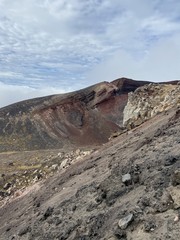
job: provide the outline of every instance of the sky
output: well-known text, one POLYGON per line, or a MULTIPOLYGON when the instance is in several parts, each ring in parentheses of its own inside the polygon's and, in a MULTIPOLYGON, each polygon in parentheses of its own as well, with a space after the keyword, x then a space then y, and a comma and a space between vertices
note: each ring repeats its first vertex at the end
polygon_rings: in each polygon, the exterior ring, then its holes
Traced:
POLYGON ((163 81, 180 79, 180 1, 176 0, 81 0, 0 0, 0 107, 22 100, 35 97, 73 91, 103 81, 111 81, 117 78, 123 77, 132 78, 138 80, 163 81))

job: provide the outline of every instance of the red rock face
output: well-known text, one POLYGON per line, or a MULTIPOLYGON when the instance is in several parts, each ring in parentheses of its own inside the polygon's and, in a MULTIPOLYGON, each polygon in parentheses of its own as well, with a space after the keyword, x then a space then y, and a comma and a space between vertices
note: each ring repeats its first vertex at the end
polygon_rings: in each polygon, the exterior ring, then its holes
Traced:
POLYGON ((107 141, 111 134, 119 129, 123 121, 123 112, 124 108, 127 103, 128 92, 133 91, 140 86, 145 85, 147 82, 138 81, 122 78, 109 83, 105 82, 100 83, 82 90, 71 93, 30 100, 11 105, 0 110, 1 124, 2 128, 0 131, 0 137, 3 137, 7 139, 6 144, 2 145, 0 150, 12 149, 10 150, 29 149, 52 148, 57 148, 61 147, 65 144, 74 145, 94 145, 101 144, 107 141), (8 140, 12 138, 16 140, 10 145, 8 140), (23 144, 19 142, 19 138, 23 140, 23 144), (7 132, 7 124, 9 128, 7 132))
POLYGON ((103 116, 99 110, 95 106, 88 108, 87 105, 80 101, 72 101, 74 102, 69 102, 57 105, 53 107, 43 109, 36 113, 34 117, 40 120, 41 124, 45 126, 47 132, 52 135, 53 134, 56 139, 60 139, 65 138, 77 144, 84 145, 95 144, 99 144, 105 142, 108 138, 112 131, 118 130, 118 126, 114 122, 110 121, 103 116))
POLYGON ((98 110, 101 112, 102 116, 110 121, 115 123, 116 125, 120 126, 122 125, 123 117, 123 113, 122 115, 125 105, 126 107, 128 96, 127 94, 122 94, 118 96, 112 96, 108 101, 102 102, 102 103, 98 105, 98 110))

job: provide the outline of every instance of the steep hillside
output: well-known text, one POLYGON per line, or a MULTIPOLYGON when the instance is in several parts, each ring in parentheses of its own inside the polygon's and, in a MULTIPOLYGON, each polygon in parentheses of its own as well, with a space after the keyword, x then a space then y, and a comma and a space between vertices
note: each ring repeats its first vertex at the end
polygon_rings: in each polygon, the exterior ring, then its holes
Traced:
POLYGON ((76 92, 25 101, 0 109, 0 143, 1 151, 6 151, 0 153, 0 239, 5 240, 95 240, 114 240, 118 239, 131 240, 175 240, 180 239, 180 103, 180 86, 178 81, 158 84, 127 79, 119 79, 110 83, 104 82, 76 92), (114 139, 109 137, 115 130, 114 139), (32 150, 15 152, 11 150, 28 150, 32 150))
POLYGON ((15 239, 24 240, 47 240, 51 239, 58 240, 93 240, 113 240, 117 239, 136 240, 166 240, 164 239, 175 240, 180 239, 180 199, 180 110, 176 107, 157 115, 140 126, 129 131, 110 141, 83 159, 81 158, 71 165, 64 169, 59 169, 55 175, 28 188, 22 193, 15 194, 14 198, 8 199, 0 209, 0 239, 5 240, 15 239))
POLYGON ((17 103, 4 108, 0 109, 0 151, 25 150, 47 149, 60 148, 74 145, 78 146, 97 145, 108 141, 108 139, 112 132, 119 130, 122 125, 123 119, 123 111, 127 101, 128 93, 147 83, 142 81, 134 81, 130 79, 122 78, 123 79, 118 79, 110 83, 104 82, 95 85, 72 93, 50 96, 42 98, 34 99, 17 103))

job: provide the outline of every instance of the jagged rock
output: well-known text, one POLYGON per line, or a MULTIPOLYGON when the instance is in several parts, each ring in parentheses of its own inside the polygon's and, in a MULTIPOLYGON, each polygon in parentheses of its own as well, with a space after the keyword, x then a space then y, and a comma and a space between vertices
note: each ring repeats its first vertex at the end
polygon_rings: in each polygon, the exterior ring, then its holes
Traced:
POLYGON ((147 120, 151 118, 161 112, 164 112, 173 107, 175 107, 180 106, 180 94, 179 96, 180 89, 180 85, 176 84, 173 85, 169 84, 161 84, 151 83, 148 85, 143 86, 128 94, 128 102, 124 109, 124 117, 123 122, 124 126, 125 126, 130 129, 141 124, 147 120))
POLYGON ((128 226, 133 220, 133 214, 130 214, 126 216, 119 220, 118 225, 120 228, 120 229, 125 230, 128 226))
POLYGON ((151 219, 151 220, 145 222, 144 225, 144 231, 147 232, 154 231, 156 227, 156 225, 155 221, 151 219))
POLYGON ((132 178, 130 174, 128 173, 129 174, 122 175, 122 182, 126 185, 130 185, 132 182, 132 178))
POLYGON ((60 168, 65 168, 66 164, 67 166, 68 160, 69 159, 65 159, 65 161, 64 159, 60 165, 60 168))
POLYGON ((4 190, 8 190, 12 185, 11 183, 6 183, 3 188, 4 190))

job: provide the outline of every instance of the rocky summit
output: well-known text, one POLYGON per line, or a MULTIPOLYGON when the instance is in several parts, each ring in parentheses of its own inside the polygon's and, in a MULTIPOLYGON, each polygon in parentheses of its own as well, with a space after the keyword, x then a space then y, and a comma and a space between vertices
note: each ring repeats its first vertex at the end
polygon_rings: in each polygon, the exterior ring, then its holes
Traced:
POLYGON ((155 83, 138 81, 122 78, 109 83, 101 83, 77 92, 25 101, 0 109, 0 209, 0 239, 5 240, 92 240, 114 240, 118 239, 131 240, 175 240, 180 239, 180 102, 180 89, 179 81, 164 83, 155 83))

